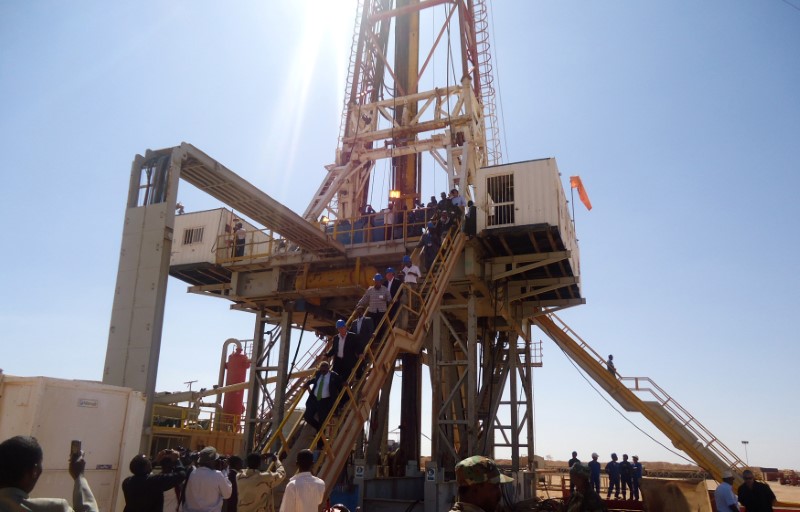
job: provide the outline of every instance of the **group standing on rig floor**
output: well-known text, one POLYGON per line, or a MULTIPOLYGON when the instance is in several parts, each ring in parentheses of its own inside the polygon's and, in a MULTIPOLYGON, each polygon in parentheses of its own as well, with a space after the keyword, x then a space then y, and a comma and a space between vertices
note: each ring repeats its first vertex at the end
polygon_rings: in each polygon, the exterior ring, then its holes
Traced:
MULTIPOLYGON (((640 486, 643 473, 643 466, 639 461, 639 457, 635 454, 630 462, 627 454, 623 454, 623 460, 619 463, 617 453, 611 453, 610 460, 605 466, 605 471, 608 477, 608 485, 606 499, 611 499, 612 493, 616 499, 626 500, 629 492, 631 500, 640 501, 640 486)), ((572 458, 567 462, 570 469, 570 495, 575 491, 584 495, 588 491, 599 497, 601 493, 600 485, 601 465, 598 460, 599 456, 597 453, 592 453, 592 460, 584 466, 577 456, 577 452, 573 451, 572 458), (586 479, 585 486, 580 486, 581 480, 585 475, 586 479), (573 474, 574 469, 578 474, 573 474)))

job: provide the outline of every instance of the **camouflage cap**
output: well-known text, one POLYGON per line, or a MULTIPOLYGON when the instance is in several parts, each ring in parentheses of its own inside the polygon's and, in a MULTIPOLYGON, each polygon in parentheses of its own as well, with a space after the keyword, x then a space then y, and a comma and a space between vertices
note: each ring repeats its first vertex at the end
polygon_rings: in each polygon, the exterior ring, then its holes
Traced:
POLYGON ((488 482, 495 484, 513 482, 512 478, 502 474, 494 461, 486 457, 476 455, 465 459, 461 461, 456 465, 455 469, 457 485, 461 487, 479 484, 488 482))
POLYGON ((575 463, 570 469, 569 473, 571 477, 575 477, 582 476, 588 479, 590 475, 590 471, 589 467, 584 465, 580 463, 575 463))

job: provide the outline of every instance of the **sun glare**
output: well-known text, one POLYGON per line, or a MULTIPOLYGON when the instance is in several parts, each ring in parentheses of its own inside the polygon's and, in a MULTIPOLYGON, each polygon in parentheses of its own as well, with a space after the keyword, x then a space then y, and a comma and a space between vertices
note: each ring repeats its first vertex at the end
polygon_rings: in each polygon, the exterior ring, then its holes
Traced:
MULTIPOLYGON (((305 124, 311 122, 338 124, 341 111, 348 63, 357 4, 356 0, 309 0, 293 3, 302 17, 302 34, 294 39, 289 50, 292 64, 285 81, 282 97, 280 115, 274 116, 279 126, 273 126, 273 132, 286 150, 286 169, 293 169, 298 151, 303 151, 302 133, 307 132, 305 124), (333 94, 326 94, 335 98, 333 103, 323 106, 321 111, 308 113, 312 93, 322 87, 335 90, 333 94), (312 115, 318 116, 312 120, 312 115)), ((334 134, 329 142, 331 155, 333 155, 337 141, 334 134)), ((283 178, 285 187, 292 180, 291 173, 286 173, 283 178)))

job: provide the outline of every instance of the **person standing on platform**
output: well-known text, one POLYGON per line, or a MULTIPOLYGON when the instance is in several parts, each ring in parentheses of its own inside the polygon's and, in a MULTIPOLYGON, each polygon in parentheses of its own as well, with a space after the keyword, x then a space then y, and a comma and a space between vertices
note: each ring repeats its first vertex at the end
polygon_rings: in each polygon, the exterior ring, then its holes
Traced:
POLYGON ((620 471, 617 454, 612 452, 611 457, 612 460, 607 463, 605 469, 609 479, 609 484, 608 488, 607 499, 610 499, 613 489, 615 492, 615 499, 620 499, 620 471))
POLYGON ((638 456, 636 455, 632 456, 633 461, 632 466, 633 470, 632 483, 632 496, 635 501, 639 501, 639 491, 641 482, 643 475, 643 467, 639 460, 638 456))
POLYGON ((243 227, 243 224, 240 222, 235 225, 235 257, 240 257, 244 256, 246 239, 246 231, 243 227))
POLYGON ((622 500, 626 499, 626 493, 629 488, 632 496, 633 496, 632 488, 632 484, 633 470, 632 466, 628 459, 628 455, 623 453, 623 460, 619 464, 621 484, 622 494, 622 500))
MULTIPOLYGON (((577 452, 573 450, 572 454, 572 458, 568 460, 568 468, 572 468, 576 463, 580 463, 581 462, 577 457, 577 452)), ((570 494, 574 493, 575 487, 574 482, 570 478, 570 494)))
POLYGON ((756 481, 754 473, 750 470, 745 470, 743 473, 744 484, 739 487, 738 492, 738 502, 745 506, 747 512, 773 512, 773 506, 776 501, 776 496, 767 483, 756 481))
POLYGON ((311 474, 314 461, 314 455, 310 450, 304 449, 299 452, 296 459, 296 464, 299 472, 291 478, 286 487, 280 507, 280 512, 318 512, 320 506, 323 502, 325 491, 325 481, 311 474))
POLYGON ((472 239, 476 235, 477 231, 477 209, 472 200, 469 200, 467 204, 463 227, 462 228, 468 239, 472 239))
POLYGON ((734 493, 732 485, 734 481, 734 474, 729 470, 725 470, 722 475, 722 483, 720 483, 714 493, 714 498, 717 512, 740 512, 736 496, 734 493))
POLYGON ((600 491, 600 480, 601 466, 598 461, 599 455, 596 453, 592 453, 592 461, 588 462, 588 467, 590 471, 590 482, 592 487, 595 492, 599 495, 600 491))

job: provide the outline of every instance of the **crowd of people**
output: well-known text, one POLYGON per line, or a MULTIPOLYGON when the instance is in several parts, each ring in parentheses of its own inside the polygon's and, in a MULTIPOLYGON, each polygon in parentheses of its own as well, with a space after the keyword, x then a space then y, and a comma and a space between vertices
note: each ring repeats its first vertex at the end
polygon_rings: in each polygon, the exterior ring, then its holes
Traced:
MULTIPOLYGON (((462 228, 469 237, 475 236, 476 226, 476 209, 472 201, 468 201, 454 188, 448 193, 442 192, 439 201, 434 195, 426 205, 416 200, 410 210, 403 201, 390 200, 386 209, 376 213, 369 203, 360 208, 361 217, 350 224, 350 220, 344 219, 338 229, 344 236, 352 229, 356 232, 367 231, 363 237, 356 236, 355 241, 368 241, 395 240, 407 237, 424 236, 431 228, 440 234, 447 224, 453 224, 463 220, 462 228)), ((325 217, 325 226, 331 226, 325 217)))
MULTIPOLYGON (((167 449, 160 451, 153 460, 143 454, 135 456, 129 463, 130 475, 121 483, 125 501, 124 512, 275 512, 273 490, 286 479, 286 472, 280 460, 273 454, 251 453, 244 461, 236 456, 222 457, 214 447, 206 447, 198 452, 167 449)), ((82 452, 70 455, 69 472, 74 482, 72 504, 64 498, 31 498, 30 495, 43 471, 43 451, 35 437, 17 436, 0 443, 0 512, 99 512, 97 502, 84 475, 85 463, 82 452)), ((459 497, 451 510, 463 512, 494 512, 501 498, 500 484, 514 481, 501 473, 494 461, 482 456, 473 456, 460 461, 455 468, 459 497)), ((280 503, 279 512, 317 512, 326 500, 326 482, 312 474, 315 453, 305 448, 297 453, 296 460, 297 472, 287 481, 280 503)), ((329 512, 351 512, 342 504, 328 505, 329 512)))
MULTIPOLYGON (((128 466, 132 475, 124 479, 122 486, 125 502, 124 512, 275 512, 273 490, 286 479, 287 474, 280 460, 274 454, 250 453, 244 461, 237 456, 223 457, 212 447, 206 447, 198 452, 166 449, 159 452, 153 460, 142 454, 133 458, 128 466)), ((99 512, 98 505, 84 473, 86 465, 82 452, 70 453, 68 469, 73 482, 72 503, 63 498, 34 498, 30 496, 43 472, 44 452, 35 437, 15 436, 0 443, 0 512, 99 512)), ((495 512, 503 495, 501 485, 514 480, 503 474, 492 459, 478 455, 462 459, 454 468, 458 494, 450 512, 495 512)), ((317 512, 325 500, 326 482, 313 475, 314 453, 305 448, 296 455, 297 472, 287 481, 278 512, 317 512)), ((739 512, 739 503, 749 512, 772 512, 776 497, 767 483, 756 481, 752 470, 745 470, 742 475, 744 482, 735 495, 733 487, 734 473, 726 471, 714 494, 716 511, 739 512)), ((604 512, 608 509, 600 496, 600 465, 594 452, 590 463, 584 465, 573 451, 569 471, 572 488, 565 505, 567 512, 604 512)), ((636 455, 626 468, 627 454, 620 463, 614 453, 605 468, 609 481, 607 499, 622 486, 623 500, 626 487, 631 489, 633 499, 637 500, 642 468, 636 455)), ((345 505, 328 506, 328 511, 349 512, 345 505)))

